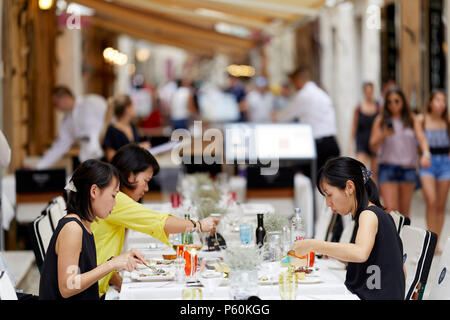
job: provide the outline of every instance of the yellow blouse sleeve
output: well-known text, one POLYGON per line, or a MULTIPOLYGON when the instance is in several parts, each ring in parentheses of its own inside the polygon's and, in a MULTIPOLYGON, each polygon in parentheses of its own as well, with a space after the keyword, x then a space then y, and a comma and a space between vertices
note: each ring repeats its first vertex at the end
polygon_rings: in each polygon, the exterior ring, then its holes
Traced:
POLYGON ((168 234, 164 232, 164 227, 169 214, 156 212, 135 201, 122 192, 118 192, 116 199, 116 205, 113 211, 106 220, 108 223, 122 226, 140 232, 147 234, 157 239, 170 246, 168 239, 168 234))

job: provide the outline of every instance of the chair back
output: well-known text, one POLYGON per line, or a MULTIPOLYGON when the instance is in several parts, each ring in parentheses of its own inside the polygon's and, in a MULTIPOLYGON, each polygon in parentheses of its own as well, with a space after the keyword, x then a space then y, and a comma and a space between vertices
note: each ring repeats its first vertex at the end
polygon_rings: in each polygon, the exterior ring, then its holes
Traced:
POLYGON ((439 266, 437 270, 437 276, 435 280, 430 284, 430 291, 429 299, 436 300, 450 300, 450 240, 450 236, 447 241, 442 254, 439 261, 439 266))
POLYGON ((424 292, 432 262, 437 241, 437 235, 433 232, 407 225, 405 225, 401 230, 400 237, 403 244, 403 260, 407 275, 405 286, 405 300, 421 300, 424 292))
POLYGON ((60 219, 65 216, 66 205, 64 199, 60 196, 53 199, 41 213, 42 214, 29 225, 29 231, 31 238, 31 242, 36 259, 36 263, 40 271, 44 261, 45 255, 50 241, 60 219))
POLYGON ((406 225, 410 225, 410 218, 403 215, 400 212, 396 211, 392 211, 389 213, 393 219, 395 223, 398 234, 400 234, 402 228, 406 225))

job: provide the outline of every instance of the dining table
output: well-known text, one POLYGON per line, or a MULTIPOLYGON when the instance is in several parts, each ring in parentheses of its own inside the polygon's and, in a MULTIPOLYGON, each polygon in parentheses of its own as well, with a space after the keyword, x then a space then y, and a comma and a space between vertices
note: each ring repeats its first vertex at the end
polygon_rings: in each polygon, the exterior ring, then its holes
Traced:
MULTIPOLYGON (((123 280, 120 292, 116 290, 114 286, 109 287, 105 300, 181 300, 186 299, 185 290, 193 287, 186 281, 187 277, 181 278, 173 275, 176 273, 174 263, 163 258, 164 255, 176 255, 175 250, 162 242, 144 233, 129 229, 126 232, 123 250, 137 249, 143 254, 146 261, 156 267, 167 271, 167 277, 158 277, 154 279, 140 278, 139 274, 146 271, 146 267, 141 265, 139 269, 132 272, 122 271, 121 275, 123 280)), ((337 261, 324 257, 316 257, 314 264, 314 277, 308 277, 298 281, 297 292, 294 300, 360 300, 357 296, 351 293, 345 286, 345 266, 337 261)), ((222 282, 213 288, 202 286, 198 281, 196 286, 201 290, 201 300, 233 300, 228 280, 224 278, 222 282)), ((278 282, 278 274, 269 277, 269 281, 258 281, 257 297, 262 300, 281 300, 278 282)), ((198 261, 207 258, 215 258, 224 259, 225 250, 213 251, 207 251, 205 247, 197 252, 198 261)), ((236 242, 239 238, 239 233, 232 232, 222 234, 227 241, 236 242)), ((170 203, 153 204, 152 209, 157 209, 166 212, 170 212, 170 203)), ((266 275, 266 262, 262 262, 257 275, 266 275)), ((196 279, 201 276, 197 272, 196 279)), ((285 269, 279 267, 279 272, 285 269)))

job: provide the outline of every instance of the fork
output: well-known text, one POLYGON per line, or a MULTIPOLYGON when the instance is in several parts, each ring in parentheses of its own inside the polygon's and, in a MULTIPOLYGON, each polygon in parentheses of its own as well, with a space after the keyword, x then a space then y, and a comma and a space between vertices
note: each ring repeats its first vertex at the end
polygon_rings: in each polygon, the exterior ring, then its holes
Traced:
POLYGON ((164 270, 160 269, 157 269, 156 267, 148 265, 148 264, 142 261, 141 263, 145 266, 151 269, 152 270, 157 274, 164 273, 164 270))

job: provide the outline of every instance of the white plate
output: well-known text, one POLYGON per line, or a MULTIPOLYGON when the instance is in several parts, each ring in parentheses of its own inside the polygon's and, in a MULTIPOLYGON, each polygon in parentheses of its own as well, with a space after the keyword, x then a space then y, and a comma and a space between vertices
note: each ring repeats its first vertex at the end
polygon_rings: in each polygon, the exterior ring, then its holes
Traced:
POLYGON ((160 275, 154 275, 152 271, 148 270, 148 271, 144 270, 141 270, 137 271, 133 271, 131 274, 131 279, 135 280, 136 281, 170 281, 175 279, 175 275, 171 272, 169 270, 166 274, 160 275))
POLYGON ((298 283, 301 284, 308 284, 321 283, 322 281, 323 280, 319 277, 306 277, 305 279, 301 280, 299 278, 298 283))
MULTIPOLYGON (((312 284, 319 283, 323 282, 321 278, 318 276, 316 277, 312 277, 308 278, 308 277, 302 280, 298 280, 298 283, 301 284, 312 284)), ((278 285, 278 279, 271 279, 273 280, 266 279, 268 280, 263 280, 259 279, 258 282, 259 285, 278 285)), ((226 286, 229 284, 229 280, 224 278, 220 285, 222 286, 226 286)))

